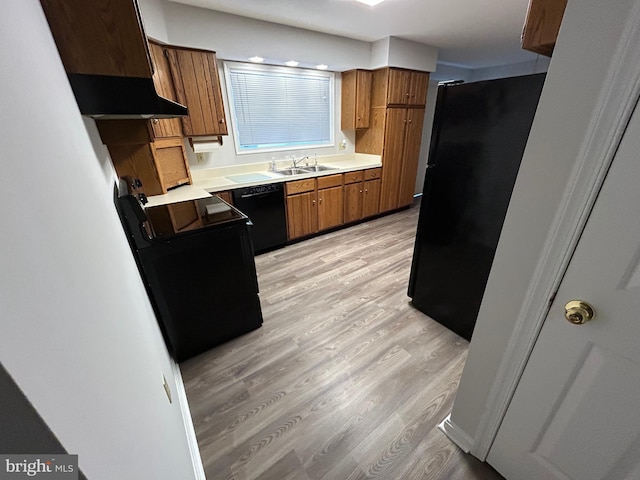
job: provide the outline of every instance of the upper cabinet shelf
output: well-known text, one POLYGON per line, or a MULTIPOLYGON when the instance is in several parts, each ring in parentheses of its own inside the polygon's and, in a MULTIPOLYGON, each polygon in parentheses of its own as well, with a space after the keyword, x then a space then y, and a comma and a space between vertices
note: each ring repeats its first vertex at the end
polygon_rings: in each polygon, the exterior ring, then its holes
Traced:
POLYGON ((530 0, 522 36, 522 48, 536 53, 551 57, 553 52, 560 27, 566 6, 568 0, 530 0))

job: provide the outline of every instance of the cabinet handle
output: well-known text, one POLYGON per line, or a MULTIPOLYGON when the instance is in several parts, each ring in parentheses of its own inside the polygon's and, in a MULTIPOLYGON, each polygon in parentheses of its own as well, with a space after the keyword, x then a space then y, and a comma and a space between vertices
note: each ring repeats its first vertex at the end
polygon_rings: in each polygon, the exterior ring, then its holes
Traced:
POLYGON ((225 119, 220 119, 219 122, 220 124, 224 124, 225 123, 225 119))
POLYGON ((361 190, 358 192, 361 194, 364 192, 361 190))
POLYGON ((316 202, 316 200, 312 200, 312 205, 315 206, 316 202))
POLYGON ((410 125, 412 122, 412 120, 409 120, 410 125))
POLYGON ((320 205, 322 202, 322 198, 320 198, 318 202, 320 205))
POLYGON ((365 194, 368 194, 368 189, 365 189, 365 194))
POLYGON ((159 119, 155 118, 153 120, 152 118, 152 123, 157 125, 159 123, 159 119))
POLYGON ((406 97, 409 97, 411 95, 408 93, 406 93, 406 97))

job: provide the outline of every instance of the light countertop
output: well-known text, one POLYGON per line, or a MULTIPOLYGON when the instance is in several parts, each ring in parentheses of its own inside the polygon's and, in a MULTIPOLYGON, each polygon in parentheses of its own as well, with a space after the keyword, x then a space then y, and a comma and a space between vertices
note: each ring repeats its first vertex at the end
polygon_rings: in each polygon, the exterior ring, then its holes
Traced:
MULTIPOLYGON (((208 197, 212 193, 244 187, 274 183, 278 183, 372 168, 381 167, 381 156, 355 153, 355 154, 323 156, 318 158, 318 164, 335 168, 327 171, 292 175, 284 175, 269 171, 269 163, 261 163, 205 169, 193 169, 191 173, 193 184, 180 186, 164 194, 147 197, 149 201, 144 207, 150 207, 208 197)), ((290 161, 280 161, 277 164, 278 170, 292 166, 290 161)), ((313 161, 308 164, 313 165, 313 161)))

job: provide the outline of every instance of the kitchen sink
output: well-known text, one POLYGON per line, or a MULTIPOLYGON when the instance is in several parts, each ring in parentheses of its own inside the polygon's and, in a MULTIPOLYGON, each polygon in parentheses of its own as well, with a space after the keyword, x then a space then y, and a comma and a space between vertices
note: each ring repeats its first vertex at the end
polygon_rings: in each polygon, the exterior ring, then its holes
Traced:
POLYGON ((275 170, 274 173, 276 173, 284 175, 290 175, 305 174, 310 173, 310 171, 305 169, 299 168, 294 168, 290 167, 285 169, 279 170, 275 170))
POLYGON ((321 172, 331 170, 336 170, 336 167, 330 167, 323 165, 310 165, 312 166, 296 167, 290 167, 283 169, 273 171, 278 174, 287 175, 293 175, 313 173, 317 172, 321 172))
POLYGON ((316 165, 314 166, 308 166, 302 167, 303 170, 307 170, 309 172, 320 172, 329 170, 333 170, 337 169, 334 167, 330 167, 323 165, 316 165))

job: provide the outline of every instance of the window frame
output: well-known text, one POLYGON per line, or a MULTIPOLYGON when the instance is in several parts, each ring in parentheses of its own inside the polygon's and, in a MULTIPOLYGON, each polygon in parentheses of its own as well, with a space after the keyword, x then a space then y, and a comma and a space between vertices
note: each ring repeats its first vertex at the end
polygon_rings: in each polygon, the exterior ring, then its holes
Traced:
POLYGON ((335 120, 336 110, 335 87, 335 72, 300 68, 229 61, 223 61, 225 83, 231 127, 235 151, 237 156, 275 152, 335 147, 335 120), (239 130, 237 124, 234 98, 230 75, 233 69, 250 72, 271 73, 277 73, 310 77, 329 78, 329 141, 325 143, 297 145, 289 144, 272 147, 262 147, 250 149, 242 149, 239 140, 239 130))

